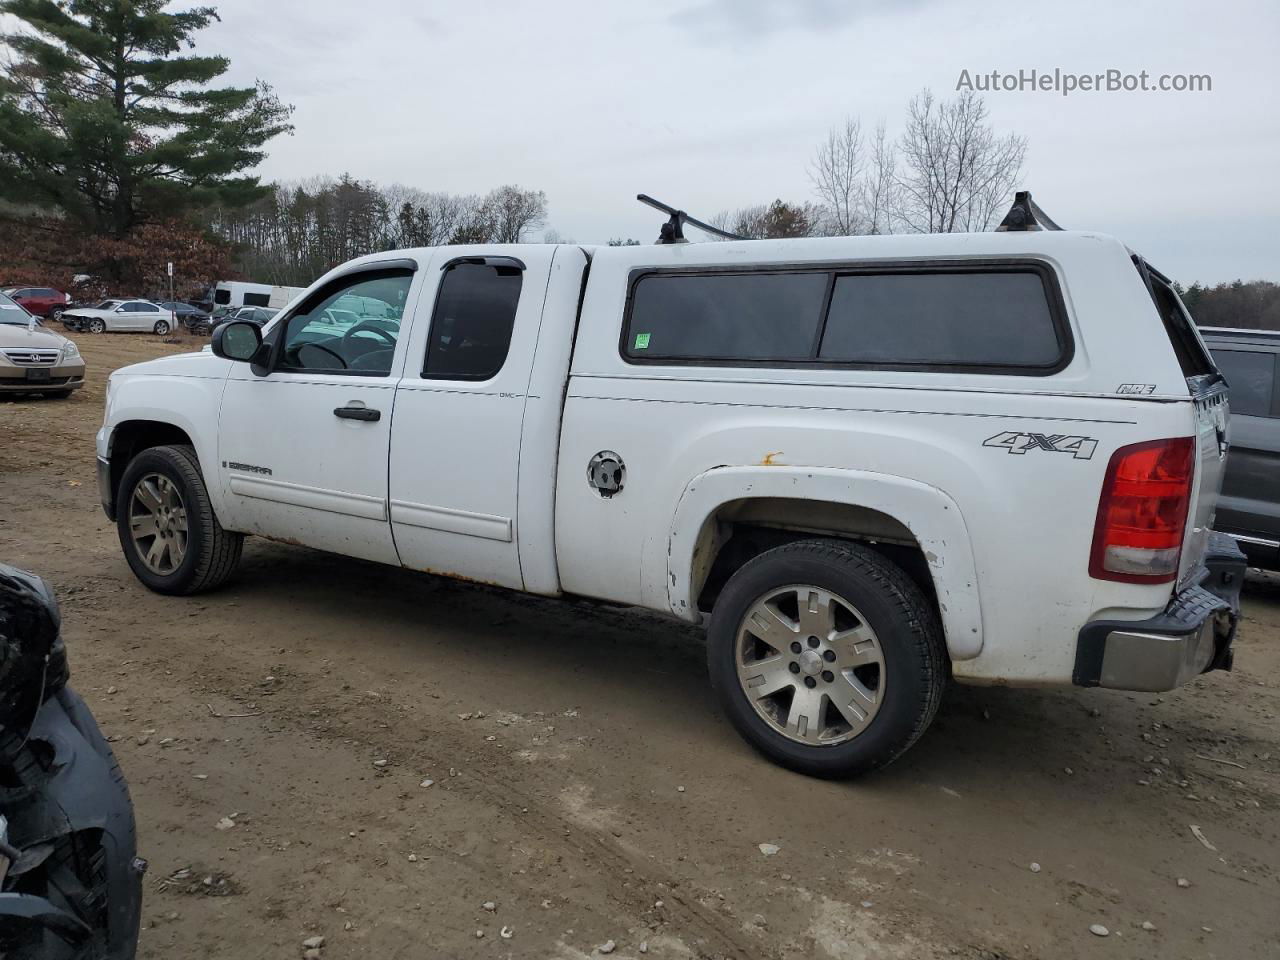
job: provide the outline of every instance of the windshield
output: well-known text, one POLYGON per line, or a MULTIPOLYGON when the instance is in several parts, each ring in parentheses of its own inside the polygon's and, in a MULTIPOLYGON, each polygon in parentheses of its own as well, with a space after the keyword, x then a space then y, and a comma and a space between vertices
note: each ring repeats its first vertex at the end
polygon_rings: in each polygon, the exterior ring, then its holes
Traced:
POLYGON ((0 323, 25 326, 30 324, 33 318, 26 310, 16 303, 7 295, 0 293, 0 323))
POLYGON ((118 301, 110 300, 106 300, 97 305, 96 309, 103 310, 109 310, 113 309, 118 305, 118 301))

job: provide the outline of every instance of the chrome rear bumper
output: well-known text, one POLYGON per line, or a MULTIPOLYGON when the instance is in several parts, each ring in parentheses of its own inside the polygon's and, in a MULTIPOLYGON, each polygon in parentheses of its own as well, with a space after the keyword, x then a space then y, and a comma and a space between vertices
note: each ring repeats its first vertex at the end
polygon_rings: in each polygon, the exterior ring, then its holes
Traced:
POLYGON ((1077 685, 1150 692, 1168 691, 1211 669, 1231 669, 1233 654, 1232 647, 1239 615, 1239 597, 1247 566, 1246 558, 1234 541, 1224 534, 1213 533, 1198 583, 1180 590, 1161 614, 1145 621, 1096 621, 1086 624, 1079 634, 1073 680, 1077 685))

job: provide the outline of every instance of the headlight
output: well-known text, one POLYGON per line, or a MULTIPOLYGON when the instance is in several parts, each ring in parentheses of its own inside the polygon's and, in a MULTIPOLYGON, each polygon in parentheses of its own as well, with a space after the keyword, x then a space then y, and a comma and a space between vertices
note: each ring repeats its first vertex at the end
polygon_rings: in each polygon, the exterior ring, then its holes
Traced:
POLYGON ((79 357, 80 355, 77 345, 69 339, 62 349, 61 356, 63 360, 73 359, 79 357))

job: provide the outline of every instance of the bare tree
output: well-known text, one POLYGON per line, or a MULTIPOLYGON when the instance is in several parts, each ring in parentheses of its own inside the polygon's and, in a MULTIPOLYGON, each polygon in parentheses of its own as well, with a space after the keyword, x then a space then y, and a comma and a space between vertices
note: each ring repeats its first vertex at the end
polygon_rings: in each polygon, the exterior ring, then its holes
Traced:
POLYGON ((546 217, 546 197, 543 191, 523 190, 515 185, 505 185, 492 191, 486 196, 484 204, 493 225, 492 243, 517 243, 521 241, 525 232, 544 224, 546 217))
POLYGON ((750 239, 806 237, 816 235, 820 230, 823 212, 819 205, 811 203, 788 203, 776 198, 772 203, 749 206, 733 211, 721 211, 708 221, 713 227, 750 239))
POLYGON ((810 165, 809 176, 823 209, 822 216, 824 231, 831 235, 846 236, 863 232, 863 210, 865 199, 864 169, 866 162, 860 120, 848 116, 842 124, 830 130, 827 139, 819 147, 810 165))
POLYGON ((1026 156, 1026 139, 1015 134, 997 136, 989 123, 985 102, 972 91, 964 91, 951 101, 938 101, 927 88, 909 102, 906 128, 899 144, 901 171, 894 181, 901 191, 900 218, 908 230, 922 233, 982 231, 991 227, 999 210, 1012 194, 1026 156))
POLYGON ((866 232, 873 234, 888 234, 894 231, 895 212, 901 207, 901 191, 897 182, 897 154, 895 146, 887 135, 885 124, 882 120, 877 126, 871 149, 870 168, 866 174, 863 189, 864 213, 866 232))

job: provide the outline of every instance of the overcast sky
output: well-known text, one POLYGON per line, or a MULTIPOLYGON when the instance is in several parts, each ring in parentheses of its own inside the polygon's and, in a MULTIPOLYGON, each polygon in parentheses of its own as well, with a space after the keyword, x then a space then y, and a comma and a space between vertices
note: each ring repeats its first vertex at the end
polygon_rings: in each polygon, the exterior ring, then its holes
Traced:
POLYGON ((214 0, 223 22, 202 33, 201 47, 230 55, 234 81, 266 80, 295 108, 296 134, 274 141, 260 173, 269 180, 340 174, 434 190, 481 193, 507 182, 547 192, 550 228, 581 243, 656 236, 658 217, 632 199, 641 190, 701 215, 774 199, 813 199, 806 166, 827 129, 849 114, 898 130, 909 98, 923 87, 953 97, 960 73, 1040 71, 1210 74, 1211 93, 1000 92, 986 95, 995 127, 1030 139, 1023 182, 1059 224, 1114 233, 1182 282, 1280 277, 1280 63, 1280 4, 1273 0, 1218 2, 950 2, 946 0, 652 0, 641 3, 572 0, 431 2, 417 0, 214 0))

